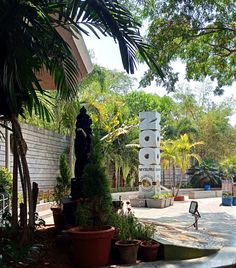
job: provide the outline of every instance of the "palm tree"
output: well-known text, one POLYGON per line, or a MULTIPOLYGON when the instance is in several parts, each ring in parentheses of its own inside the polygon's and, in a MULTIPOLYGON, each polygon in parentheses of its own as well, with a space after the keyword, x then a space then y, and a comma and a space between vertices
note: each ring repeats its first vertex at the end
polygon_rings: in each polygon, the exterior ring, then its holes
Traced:
POLYGON ((30 113, 34 112, 49 120, 51 115, 46 107, 51 102, 43 98, 48 95, 41 86, 36 73, 43 69, 50 73, 54 80, 58 97, 66 99, 71 99, 76 95, 79 73, 79 69, 69 46, 58 32, 60 28, 67 30, 73 34, 82 32, 88 35, 87 27, 99 38, 99 33, 105 36, 111 36, 118 42, 124 68, 129 73, 133 73, 135 68, 136 51, 138 51, 150 67, 154 67, 163 78, 163 75, 159 67, 147 53, 148 45, 143 42, 138 30, 139 26, 128 11, 116 0, 2 0, 0 6, 0 47, 1 51, 0 60, 0 119, 11 122, 14 139, 13 210, 13 226, 17 228, 17 179, 18 169, 21 177, 24 199, 24 214, 27 214, 27 201, 28 199, 29 222, 24 221, 24 229, 34 228, 34 220, 30 176, 26 158, 27 147, 22 135, 21 128, 17 117, 24 114, 23 108, 27 109, 30 113))
POLYGON ((181 187, 183 178, 187 170, 191 165, 192 164, 192 160, 194 159, 199 163, 201 162, 201 158, 197 153, 196 155, 193 151, 196 146, 204 144, 203 142, 196 142, 192 143, 190 142, 188 134, 183 134, 182 136, 181 134, 179 139, 174 141, 174 144, 176 148, 177 152, 177 156, 176 163, 180 168, 180 180, 176 191, 175 196, 177 196, 181 187))
POLYGON ((164 167, 164 170, 169 170, 169 179, 171 176, 171 166, 173 169, 173 179, 171 182, 171 186, 172 190, 174 190, 175 184, 175 167, 177 159, 177 149, 174 142, 171 140, 161 141, 161 164, 163 169, 164 167))
MULTIPOLYGON (((197 162, 201 163, 201 159, 199 155, 194 153, 193 154, 193 149, 198 145, 200 145, 204 143, 202 142, 198 142, 192 143, 190 142, 188 134, 182 134, 184 135, 180 135, 180 138, 176 140, 167 140, 162 142, 161 149, 162 151, 161 158, 164 159, 164 163, 163 167, 167 169, 167 164, 169 168, 169 171, 172 165, 175 170, 175 166, 177 165, 180 167, 180 171, 181 175, 180 179, 176 192, 175 191, 175 179, 173 178, 172 186, 173 196, 177 196, 181 187, 182 182, 184 175, 186 171, 191 165, 191 162, 194 158, 197 162)), ((173 177, 175 173, 174 169, 173 171, 173 177)))

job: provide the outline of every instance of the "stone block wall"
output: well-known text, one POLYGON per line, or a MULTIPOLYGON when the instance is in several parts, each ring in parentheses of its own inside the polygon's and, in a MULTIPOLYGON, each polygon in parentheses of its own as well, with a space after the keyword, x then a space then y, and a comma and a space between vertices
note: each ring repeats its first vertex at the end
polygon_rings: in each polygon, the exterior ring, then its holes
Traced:
MULTIPOLYGON (((39 191, 44 191, 53 190, 54 186, 56 182, 56 177, 60 175, 59 168, 59 158, 61 153, 67 148, 69 140, 68 137, 60 135, 51 131, 46 130, 37 128, 26 124, 22 124, 22 131, 28 147, 27 155, 27 159, 29 167, 31 178, 31 182, 35 181, 39 186, 39 191)), ((0 166, 5 166, 5 143, 3 137, 0 140, 0 166)), ((11 156, 11 172, 12 170, 12 154, 11 156)), ((1 129, 3 133, 5 131, 1 129)))

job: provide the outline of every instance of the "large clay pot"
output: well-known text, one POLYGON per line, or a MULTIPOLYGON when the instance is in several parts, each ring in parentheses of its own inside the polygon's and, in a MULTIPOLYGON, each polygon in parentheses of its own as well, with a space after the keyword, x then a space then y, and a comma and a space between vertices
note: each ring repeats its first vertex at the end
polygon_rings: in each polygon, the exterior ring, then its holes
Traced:
POLYGON ((120 259, 123 264, 135 264, 137 260, 137 257, 139 245, 141 241, 139 240, 134 240, 122 241, 120 240, 115 243, 118 248, 120 259))
POLYGON ((51 210, 53 214, 53 216, 55 228, 58 232, 62 231, 65 227, 65 223, 64 214, 63 215, 61 207, 57 206, 53 206, 52 205, 51 210))
POLYGON ((157 260, 158 249, 159 249, 160 244, 157 242, 153 240, 149 241, 142 241, 139 246, 140 256, 143 261, 148 262, 157 260))
POLYGON ((83 228, 77 227, 71 228, 67 230, 71 238, 72 242, 72 248, 76 267, 81 268, 92 268, 97 267, 104 266, 108 265, 111 247, 111 241, 115 231, 115 228, 110 226, 103 226, 105 227, 89 228, 83 228))

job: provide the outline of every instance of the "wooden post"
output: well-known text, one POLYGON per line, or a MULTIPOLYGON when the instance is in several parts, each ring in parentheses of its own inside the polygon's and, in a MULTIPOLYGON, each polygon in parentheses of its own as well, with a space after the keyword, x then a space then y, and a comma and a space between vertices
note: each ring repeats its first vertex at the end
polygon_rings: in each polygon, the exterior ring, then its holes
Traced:
POLYGON ((33 210, 34 214, 36 212, 36 208, 38 196, 38 190, 39 192, 38 185, 36 182, 35 182, 33 182, 32 191, 33 206, 33 210))
POLYGON ((25 204, 24 203, 20 203, 20 225, 23 229, 27 224, 27 213, 25 208, 25 204))
POLYGON ((18 207, 17 209, 18 203, 18 167, 19 159, 16 143, 16 139, 14 136, 13 153, 13 177, 12 196, 12 225, 13 229, 17 229, 18 225, 18 207))
MULTIPOLYGON (((10 172, 10 133, 8 129, 6 128, 5 127, 5 166, 10 172)), ((7 127, 8 127, 8 123, 6 121, 5 123, 6 127, 7 127)))

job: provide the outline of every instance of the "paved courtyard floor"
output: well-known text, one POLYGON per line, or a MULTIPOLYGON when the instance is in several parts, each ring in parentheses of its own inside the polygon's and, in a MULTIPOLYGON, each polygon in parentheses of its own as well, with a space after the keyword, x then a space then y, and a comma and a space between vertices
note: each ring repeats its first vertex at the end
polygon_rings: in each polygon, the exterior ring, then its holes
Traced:
MULTIPOLYGON (((155 263, 147 263, 139 264, 138 267, 146 267, 148 268, 155 267, 221 267, 225 266, 232 267, 236 267, 236 206, 221 206, 221 198, 207 198, 203 199, 193 199, 198 202, 198 209, 201 216, 198 225, 199 231, 198 229, 199 234, 207 233, 215 240, 222 243, 222 248, 217 253, 204 257, 190 260, 176 261, 159 261, 155 263)), ((142 219, 158 223, 165 224, 191 231, 192 229, 194 232, 194 226, 190 227, 194 221, 193 216, 188 212, 191 200, 186 197, 186 201, 180 202, 174 202, 173 206, 162 209, 144 208, 134 208, 135 216, 142 219)), ((183 247, 185 244, 183 241, 183 247)))
MULTIPOLYGON (((214 267, 236 267, 236 206, 227 207, 221 205, 221 198, 207 198, 203 199, 193 199, 198 202, 198 209, 201 216, 198 226, 199 237, 203 233, 209 234, 212 239, 222 244, 222 248, 218 252, 208 256, 189 260, 161 261, 150 263, 142 263, 131 266, 112 266, 115 267, 140 267, 144 268, 165 267, 197 267, 201 268, 203 267, 207 268, 214 267)), ((188 212, 191 200, 186 197, 186 200, 181 202, 175 200, 174 205, 163 209, 145 208, 133 208, 136 217, 140 218, 142 220, 158 224, 170 226, 184 230, 194 231, 194 227, 190 225, 194 222, 193 216, 188 212)), ((39 214, 45 218, 47 224, 53 223, 53 220, 50 211, 44 211, 39 214)), ((184 247, 186 245, 182 242, 184 247)))

